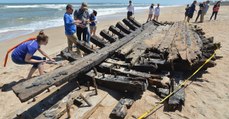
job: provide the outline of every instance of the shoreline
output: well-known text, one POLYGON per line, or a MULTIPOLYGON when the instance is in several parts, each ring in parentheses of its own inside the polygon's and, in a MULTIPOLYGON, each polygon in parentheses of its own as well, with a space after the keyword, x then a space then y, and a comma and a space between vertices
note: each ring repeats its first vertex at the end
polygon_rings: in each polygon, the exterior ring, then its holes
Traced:
MULTIPOLYGON (((57 18, 53 19, 50 19, 46 20, 48 21, 47 23, 48 26, 42 26, 43 28, 33 29, 34 28, 28 29, 31 24, 32 25, 37 23, 33 21, 31 23, 19 26, 18 25, 19 29, 16 28, 18 27, 14 27, 2 28, 0 33, 1 39, 0 37, 0 42, 8 40, 15 39, 22 36, 31 34, 38 31, 48 29, 60 27, 65 26, 59 21, 63 21, 62 18, 57 18), (61 23, 61 26, 60 24, 56 24, 52 26, 50 26, 49 27, 50 23, 55 21, 59 23, 61 23), (12 30, 12 29, 16 29, 17 30, 12 30), (48 22, 50 22, 49 24, 48 22), (28 27, 26 27, 27 25, 28 27), (47 27, 46 29, 45 27, 47 27)), ((108 18, 112 16, 116 16, 121 15, 127 13, 122 11, 117 11, 117 12, 109 14, 103 14, 100 16, 98 16, 98 19, 102 19, 103 20, 108 18)), ((136 7, 137 9, 135 11, 136 15, 138 13, 144 12, 142 11, 147 11, 149 6, 144 6, 140 7, 136 7)), ((170 5, 168 6, 161 6, 161 8, 172 7, 179 7, 183 5, 170 5)), ((121 7, 117 9, 125 9, 124 7, 121 7)), ((46 22, 44 21, 37 21, 40 22, 46 22)), ((110 8, 112 9, 116 9, 117 8, 110 8)), ((92 10, 91 8, 90 10, 92 10)))

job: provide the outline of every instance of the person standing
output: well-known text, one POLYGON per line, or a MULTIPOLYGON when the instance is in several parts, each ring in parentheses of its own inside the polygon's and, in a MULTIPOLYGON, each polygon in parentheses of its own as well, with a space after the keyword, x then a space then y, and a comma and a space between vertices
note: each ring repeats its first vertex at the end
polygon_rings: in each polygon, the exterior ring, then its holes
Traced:
POLYGON ((199 18, 202 14, 204 8, 204 4, 206 3, 200 3, 199 5, 199 9, 195 22, 197 22, 199 18))
POLYGON ((47 45, 48 43, 48 36, 43 33, 45 32, 41 31, 40 31, 38 35, 35 39, 31 39, 22 43, 17 46, 16 46, 11 55, 12 61, 17 64, 22 65, 29 64, 33 65, 33 66, 30 71, 27 77, 27 79, 30 79, 35 71, 38 69, 40 75, 43 75, 44 73, 44 64, 46 61, 45 59, 38 56, 34 56, 35 52, 38 50, 43 56, 47 57, 50 61, 55 62, 55 60, 54 60, 47 55, 43 50, 41 50, 40 46, 43 45, 47 45))
POLYGON ((129 3, 128 7, 127 8, 127 12, 128 10, 127 15, 128 20, 129 18, 129 17, 133 16, 134 12, 134 6, 132 5, 132 1, 130 0, 129 3))
POLYGON ((218 1, 213 7, 213 11, 211 16, 210 19, 211 20, 213 16, 215 16, 214 19, 215 21, 217 18, 217 17, 219 10, 221 1, 218 1))
POLYGON ((203 23, 204 22, 204 18, 208 11, 210 4, 209 6, 210 2, 209 0, 205 2, 203 11, 201 15, 201 18, 200 23, 203 23))
POLYGON ((189 20, 192 19, 195 11, 196 11, 196 7, 197 1, 194 1, 189 9, 187 22, 191 21, 189 20))
MULTIPOLYGON (((71 51, 72 51, 72 47, 73 43, 76 45, 77 45, 77 41, 78 39, 76 35, 76 24, 78 24, 82 22, 78 20, 76 21, 75 22, 72 15, 73 11, 73 6, 70 4, 69 3, 66 7, 66 14, 65 12, 64 16, 63 20, 64 18, 65 33, 66 36, 68 41, 68 50, 71 51)), ((78 49, 77 49, 78 51, 80 50, 78 49)))
POLYGON ((90 17, 88 10, 88 6, 84 1, 81 5, 80 9, 76 10, 75 10, 74 14, 74 18, 75 20, 79 20, 83 22, 82 23, 78 25, 77 26, 77 35, 79 40, 82 41, 82 34, 83 36, 83 41, 85 41, 90 47, 90 34, 88 26, 90 21, 89 17, 90 17))
POLYGON ((97 20, 96 15, 97 17, 97 11, 93 10, 93 12, 90 16, 90 34, 93 35, 91 36, 96 35, 97 24, 97 20))
POLYGON ((188 4, 185 9, 185 16, 184 20, 186 20, 187 16, 188 17, 189 5, 190 4, 188 4))
POLYGON ((157 4, 157 7, 155 8, 154 19, 154 20, 158 21, 158 20, 160 13, 160 4, 157 4))
POLYGON ((154 11, 154 4, 150 4, 152 5, 149 7, 149 13, 148 17, 147 22, 152 20, 153 15, 154 11))

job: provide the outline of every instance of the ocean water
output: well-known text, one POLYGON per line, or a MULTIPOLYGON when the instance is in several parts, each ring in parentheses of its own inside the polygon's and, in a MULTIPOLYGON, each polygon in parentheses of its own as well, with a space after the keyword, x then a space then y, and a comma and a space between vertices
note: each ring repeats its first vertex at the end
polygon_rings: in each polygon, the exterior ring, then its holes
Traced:
MULTIPOLYGON (((14 38, 18 36, 28 34, 33 32, 37 30, 55 27, 61 26, 65 25, 63 23, 63 15, 65 11, 66 4, 0 4, 0 41, 14 38)), ((126 12, 126 8, 127 4, 118 4, 93 3, 94 4, 89 4, 89 12, 91 12, 94 8, 98 13, 98 17, 119 13, 124 12, 126 12)), ((148 9, 149 4, 136 4, 134 5, 136 10, 148 9)), ((73 4, 73 5, 75 9, 79 9, 79 8, 81 4, 73 4)))

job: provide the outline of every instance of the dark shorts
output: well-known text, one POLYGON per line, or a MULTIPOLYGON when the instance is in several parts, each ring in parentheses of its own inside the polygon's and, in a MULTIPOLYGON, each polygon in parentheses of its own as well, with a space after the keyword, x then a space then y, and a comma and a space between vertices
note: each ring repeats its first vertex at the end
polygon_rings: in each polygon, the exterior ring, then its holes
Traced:
POLYGON ((186 13, 185 12, 185 16, 188 16, 190 14, 186 13))
MULTIPOLYGON (((28 64, 32 64, 33 66, 33 68, 38 68, 38 67, 40 63, 29 63, 24 61, 24 59, 20 58, 15 58, 11 56, 13 62, 20 65, 28 64)), ((32 59, 39 60, 43 60, 41 57, 37 56, 32 56, 31 60, 32 59)))
POLYGON ((128 18, 134 14, 131 12, 127 12, 127 18, 128 18))
POLYGON ((189 13, 188 16, 189 18, 193 18, 194 13, 189 13))

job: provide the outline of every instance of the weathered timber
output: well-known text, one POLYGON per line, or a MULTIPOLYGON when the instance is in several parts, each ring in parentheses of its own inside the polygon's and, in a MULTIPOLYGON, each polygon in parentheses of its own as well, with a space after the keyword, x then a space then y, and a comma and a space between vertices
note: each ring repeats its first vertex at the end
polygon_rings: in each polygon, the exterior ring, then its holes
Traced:
POLYGON ((120 22, 119 21, 116 25, 116 27, 120 29, 122 31, 127 34, 130 34, 132 31, 123 24, 120 22))
POLYGON ((142 25, 142 24, 137 21, 132 17, 127 18, 130 20, 128 21, 130 21, 136 26, 140 28, 142 25))
POLYGON ((100 35, 111 43, 115 42, 117 39, 117 38, 109 34, 110 33, 106 30, 102 30, 100 33, 100 35))
MULTIPOLYGON (((76 85, 78 84, 74 83, 70 82, 72 83, 68 83, 58 89, 53 93, 41 101, 34 105, 28 109, 21 109, 24 111, 20 114, 19 114, 20 116, 14 118, 17 119, 32 119, 40 117, 39 115, 43 115, 44 117, 45 110, 49 110, 48 109, 53 107, 57 103, 61 100, 63 100, 68 94, 74 90, 76 90, 78 86, 76 85)), ((84 91, 84 89, 86 88, 82 87, 82 90, 78 90, 80 93, 80 91, 84 91)), ((59 115, 54 115, 57 116, 59 115)), ((42 119, 44 119, 43 117, 42 119)))
POLYGON ((95 52, 95 51, 85 44, 78 42, 77 44, 77 48, 78 48, 84 52, 88 54, 95 52))
POLYGON ((97 75, 92 71, 89 72, 85 75, 91 78, 95 78, 97 84, 101 86, 115 90, 124 93, 141 93, 146 90, 147 86, 146 81, 148 81, 144 78, 140 77, 130 77, 120 76, 116 75, 104 74, 97 72, 97 75))
POLYGON ((110 31, 115 34, 120 38, 122 38, 126 36, 126 34, 116 27, 112 25, 109 27, 109 29, 110 31))
POLYGON ((151 74, 140 72, 133 70, 127 68, 121 67, 117 65, 109 63, 103 63, 99 65, 99 71, 101 72, 113 74, 128 76, 134 77, 138 77, 151 78, 160 78, 163 76, 158 74, 151 74))
POLYGON ((143 44, 141 45, 140 43, 138 46, 134 48, 132 53, 131 53, 126 57, 126 61, 132 65, 133 65, 137 62, 139 61, 140 57, 145 51, 147 47, 143 44))
POLYGON ((155 25, 159 26, 160 25, 164 25, 164 24, 159 22, 155 20, 152 21, 155 25))
POLYGON ((133 50, 133 49, 137 49, 135 50, 142 48, 143 48, 143 52, 146 48, 145 43, 141 41, 143 40, 141 39, 146 39, 150 37, 153 37, 151 36, 155 34, 152 33, 154 33, 157 27, 158 26, 154 26, 152 22, 148 22, 150 23, 147 23, 147 25, 144 25, 142 26, 144 30, 141 32, 143 33, 137 36, 136 37, 135 39, 131 41, 127 44, 124 46, 120 48, 116 51, 116 57, 120 58, 122 60, 126 60, 126 56, 130 54, 133 50), (152 25, 149 25, 150 24, 152 25))
POLYGON ((70 92, 69 94, 59 101, 54 105, 47 110, 45 111, 37 117, 35 118, 38 119, 42 119, 46 118, 53 119, 58 119, 62 116, 67 112, 67 109, 65 108, 67 103, 70 108, 74 103, 74 100, 78 97, 79 97, 81 93, 83 93, 86 89, 88 87, 82 86, 81 85, 82 89, 78 90, 76 89, 70 92))
POLYGON ((90 39, 91 42, 96 45, 100 47, 101 48, 105 47, 107 44, 107 43, 97 36, 92 36, 90 39))
POLYGON ((66 61, 67 60, 70 62, 76 61, 77 59, 82 58, 78 55, 77 54, 77 53, 73 51, 69 51, 68 48, 64 48, 66 49, 62 50, 60 54, 62 58, 63 57, 66 61))
POLYGON ((172 41, 173 43, 173 39, 177 29, 178 23, 174 23, 176 24, 172 25, 166 33, 163 39, 159 42, 154 45, 154 48, 158 49, 160 52, 169 52, 169 49, 171 46, 172 41))
POLYGON ((125 62, 126 61, 117 60, 109 58, 105 60, 105 62, 109 63, 120 66, 125 66, 123 67, 127 66, 130 66, 130 64, 125 62))
MULTIPOLYGON (((175 109, 180 106, 184 104, 185 98, 185 92, 184 88, 182 88, 176 92, 168 99, 168 103, 169 107, 173 107, 171 108, 169 109, 175 109)), ((179 85, 184 81, 182 81, 183 79, 183 74, 179 72, 173 72, 172 77, 171 84, 170 84, 171 86, 170 93, 174 91, 178 86, 179 85)))
POLYGON ((120 99, 118 103, 112 111, 110 115, 110 118, 117 119, 124 119, 127 114, 127 109, 131 107, 134 102, 134 100, 132 99, 125 98, 127 99, 121 98, 123 99, 120 99))
POLYGON ((134 31, 138 28, 133 24, 126 18, 122 20, 125 24, 126 25, 132 30, 134 31))
POLYGON ((141 33, 141 28, 131 34, 120 40, 109 45, 94 53, 92 53, 86 56, 85 57, 65 66, 44 75, 33 78, 24 82, 18 84, 13 87, 13 90, 22 102, 24 102, 30 99, 39 94, 45 90, 49 87, 53 85, 60 85, 69 80, 71 80, 78 76, 79 74, 84 73, 88 71, 93 67, 94 67, 99 64, 103 61, 110 56, 119 48, 130 41, 139 34, 141 33), (41 82, 48 82, 46 83, 41 83, 35 86, 32 84, 38 80, 41 82), (62 75, 63 70, 67 72, 67 74, 65 73, 62 75))

